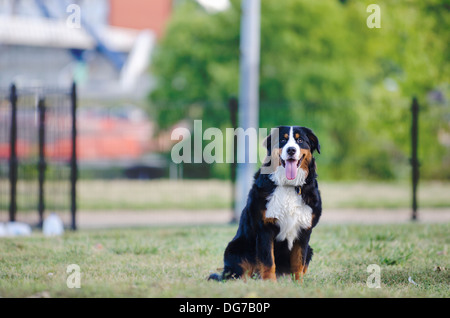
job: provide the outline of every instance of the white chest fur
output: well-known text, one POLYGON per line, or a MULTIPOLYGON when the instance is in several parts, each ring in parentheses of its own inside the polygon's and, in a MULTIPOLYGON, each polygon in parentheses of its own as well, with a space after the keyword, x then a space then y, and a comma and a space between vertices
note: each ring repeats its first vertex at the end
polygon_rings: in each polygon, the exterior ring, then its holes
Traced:
POLYGON ((287 240, 289 249, 291 249, 300 229, 306 229, 311 227, 312 221, 312 210, 309 206, 305 204, 301 196, 297 194, 293 186, 278 186, 269 198, 266 208, 265 218, 277 218, 276 224, 280 227, 280 231, 276 239, 280 241, 287 240))

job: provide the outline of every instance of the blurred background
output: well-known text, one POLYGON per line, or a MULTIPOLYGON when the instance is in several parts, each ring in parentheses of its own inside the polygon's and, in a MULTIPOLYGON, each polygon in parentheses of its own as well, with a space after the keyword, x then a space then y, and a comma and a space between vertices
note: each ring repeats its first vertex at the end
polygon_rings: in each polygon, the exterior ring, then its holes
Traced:
MULTIPOLYGON (((45 87, 70 89, 73 80, 77 86, 77 146, 78 168, 77 204, 80 226, 183 222, 228 222, 232 216, 234 166, 226 163, 174 164, 170 158, 172 130, 177 127, 192 129, 194 120, 201 119, 204 131, 207 127, 233 128, 231 106, 239 94, 239 76, 241 0, 103 0, 87 1, 29 0, 0 0, 0 91, 5 97, 1 104, 0 169, 0 222, 8 219, 8 174, 8 89, 13 82, 19 90, 45 87)), ((419 207, 431 215, 436 212, 439 218, 450 212, 450 80, 449 55, 450 5, 448 1, 376 1, 381 9, 381 28, 369 28, 366 21, 370 13, 365 9, 374 1, 330 0, 318 2, 303 0, 261 1, 261 38, 259 100, 259 127, 269 128, 281 125, 298 125, 312 128, 320 140, 321 154, 316 156, 324 206, 337 221, 347 213, 383 213, 383 218, 393 215, 409 215, 411 200, 411 106, 414 97, 419 105, 418 157, 420 164, 419 207)), ((18 191, 24 193, 17 211, 32 211, 37 203, 36 175, 19 180, 18 191)), ((46 195, 64 187, 64 181, 55 186, 49 177, 46 195)), ((48 204, 46 212, 65 209, 48 204)), ((68 180, 67 173, 61 172, 58 179, 68 180)), ((37 149, 31 155, 37 161, 37 149)), ((37 125, 36 117, 29 125, 37 125)))

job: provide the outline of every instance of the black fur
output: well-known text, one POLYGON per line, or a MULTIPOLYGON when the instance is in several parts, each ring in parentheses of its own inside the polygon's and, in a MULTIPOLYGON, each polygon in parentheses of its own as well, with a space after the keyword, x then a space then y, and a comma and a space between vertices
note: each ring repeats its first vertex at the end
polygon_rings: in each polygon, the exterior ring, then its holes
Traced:
MULTIPOLYGON (((275 261, 276 275, 292 273, 290 256, 292 251, 288 249, 287 240, 280 242, 275 239, 279 232, 279 227, 275 223, 265 222, 263 213, 266 209, 267 199, 277 187, 267 174, 261 174, 261 169, 254 175, 254 183, 249 193, 246 206, 242 212, 237 233, 227 247, 224 254, 224 271, 220 274, 213 274, 208 278, 218 281, 242 277, 245 269, 244 263, 254 266, 256 275, 262 276, 258 270, 258 266, 272 267, 275 261), (272 255, 272 243, 273 245, 273 258, 272 255)), ((307 267, 313 255, 313 251, 309 244, 312 229, 317 225, 322 212, 321 199, 318 187, 315 160, 312 156, 308 166, 308 175, 305 183, 301 188, 301 195, 304 202, 312 208, 313 219, 311 228, 304 230, 300 230, 294 243, 299 245, 302 255, 303 265, 307 267)), ((296 127, 296 131, 300 132, 303 139, 302 148, 310 150, 311 154, 315 151, 320 152, 320 146, 317 138, 310 129, 302 127, 296 127)), ((281 149, 283 136, 288 127, 282 125, 279 129, 279 143, 281 149)), ((269 136, 265 143, 270 156, 273 146, 273 142, 269 136)))

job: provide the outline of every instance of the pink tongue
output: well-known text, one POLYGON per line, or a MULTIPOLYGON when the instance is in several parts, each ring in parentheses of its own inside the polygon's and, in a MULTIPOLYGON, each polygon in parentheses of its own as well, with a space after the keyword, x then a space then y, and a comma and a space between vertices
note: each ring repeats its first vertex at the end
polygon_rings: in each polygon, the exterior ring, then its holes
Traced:
POLYGON ((285 169, 286 177, 288 180, 292 180, 296 178, 297 172, 297 161, 293 160, 286 160, 285 165, 285 169))

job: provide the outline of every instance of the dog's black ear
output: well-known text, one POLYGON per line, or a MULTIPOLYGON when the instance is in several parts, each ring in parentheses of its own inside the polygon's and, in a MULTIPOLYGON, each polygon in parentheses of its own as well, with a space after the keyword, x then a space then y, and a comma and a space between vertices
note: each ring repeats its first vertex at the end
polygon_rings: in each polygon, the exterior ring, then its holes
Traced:
POLYGON ((271 149, 272 141, 271 143, 272 137, 270 134, 263 140, 263 145, 267 150, 267 155, 270 156, 271 156, 271 149))
POLYGON ((279 137, 279 133, 280 127, 276 127, 278 128, 272 128, 270 134, 265 138, 263 142, 263 146, 266 147, 268 156, 271 156, 271 154, 273 147, 278 147, 279 137))
POLYGON ((310 142, 311 150, 312 153, 315 149, 320 155, 320 146, 319 141, 317 137, 310 128, 303 127, 302 128, 305 132, 310 142))

